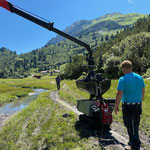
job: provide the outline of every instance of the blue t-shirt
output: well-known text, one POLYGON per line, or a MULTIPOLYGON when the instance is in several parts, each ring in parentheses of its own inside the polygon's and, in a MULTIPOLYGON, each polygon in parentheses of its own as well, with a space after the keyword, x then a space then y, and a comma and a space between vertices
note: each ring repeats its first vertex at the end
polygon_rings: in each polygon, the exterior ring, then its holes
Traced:
POLYGON ((140 75, 137 74, 132 72, 133 73, 128 73, 124 75, 124 76, 119 79, 119 81, 118 85, 117 90, 119 90, 123 91, 122 102, 133 103, 137 103, 141 102, 142 98, 142 88, 146 87, 145 86, 143 79, 140 75))

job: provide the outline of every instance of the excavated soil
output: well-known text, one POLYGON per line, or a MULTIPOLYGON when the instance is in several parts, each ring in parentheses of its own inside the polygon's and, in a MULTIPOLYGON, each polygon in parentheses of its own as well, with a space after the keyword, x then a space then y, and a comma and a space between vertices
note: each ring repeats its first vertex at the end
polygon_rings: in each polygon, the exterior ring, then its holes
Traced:
MULTIPOLYGON (((114 121, 111 125, 110 129, 98 129, 96 130, 88 127, 87 124, 85 124, 77 119, 76 124, 76 130, 80 131, 80 134, 81 138, 84 137, 93 137, 92 140, 90 139, 90 142, 91 140, 93 144, 95 144, 99 145, 102 149, 107 150, 124 150, 124 147, 127 145, 128 141, 128 135, 126 131, 126 129, 123 125, 118 123, 114 121)), ((72 106, 65 102, 66 101, 61 100, 58 94, 58 91, 54 91, 50 93, 50 97, 53 101, 58 103, 63 107, 72 111, 78 116, 83 113, 80 113, 76 108, 76 106, 72 106)), ((150 138, 145 135, 141 133, 140 134, 140 138, 142 143, 142 147, 141 150, 150 150, 150 138)))

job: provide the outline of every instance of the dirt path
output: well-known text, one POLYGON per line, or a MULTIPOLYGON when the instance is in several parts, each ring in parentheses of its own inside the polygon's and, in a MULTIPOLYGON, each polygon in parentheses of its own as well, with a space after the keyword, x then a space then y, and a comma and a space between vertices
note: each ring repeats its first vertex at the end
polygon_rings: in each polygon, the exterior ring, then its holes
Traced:
MULTIPOLYGON (((128 136, 125 127, 123 125, 116 123, 118 122, 113 122, 111 126, 111 130, 106 130, 95 132, 96 134, 93 136, 98 137, 99 137, 99 141, 97 143, 104 148, 104 150, 110 149, 117 150, 124 150, 124 147, 127 145, 128 141, 128 136)), ((70 110, 74 112, 77 115, 83 114, 77 110, 75 105, 74 107, 73 107, 68 104, 59 98, 58 91, 54 91, 50 93, 50 96, 52 100, 58 103, 65 108, 70 110)), ((144 147, 141 148, 141 150, 150 150, 150 147, 148 147, 150 143, 150 139, 144 135, 141 135, 142 146, 144 143, 144 147)), ((86 132, 86 135, 89 132, 91 132, 91 130, 85 128, 84 127, 83 132, 86 132)), ((80 126, 82 126, 81 123, 80 126)))
POLYGON ((12 116, 13 116, 18 112, 13 112, 15 113, 5 114, 0 114, 0 132, 2 128, 4 126, 5 126, 6 123, 10 120, 12 116))
POLYGON ((7 115, 0 115, 0 131, 1 129, 4 125, 4 123, 7 119, 8 121, 9 116, 7 115))

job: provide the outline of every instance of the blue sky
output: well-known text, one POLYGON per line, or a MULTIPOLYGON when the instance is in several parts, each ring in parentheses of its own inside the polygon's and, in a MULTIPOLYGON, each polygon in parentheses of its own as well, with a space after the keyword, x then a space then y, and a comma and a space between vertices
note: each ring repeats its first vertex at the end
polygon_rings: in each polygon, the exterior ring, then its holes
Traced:
MULTIPOLYGON (((63 30, 68 26, 69 26, 76 21, 83 19, 89 20, 94 19, 109 13, 119 12, 123 14, 135 13, 150 14, 150 0, 8 0, 13 4, 22 8, 38 15, 50 21, 50 22, 54 22, 54 27, 63 30)), ((5 47, 13 51, 15 51, 19 54, 28 52, 44 46, 51 38, 56 36, 56 34, 45 29, 21 17, 11 13, 4 9, 0 7, 0 47, 5 47)))

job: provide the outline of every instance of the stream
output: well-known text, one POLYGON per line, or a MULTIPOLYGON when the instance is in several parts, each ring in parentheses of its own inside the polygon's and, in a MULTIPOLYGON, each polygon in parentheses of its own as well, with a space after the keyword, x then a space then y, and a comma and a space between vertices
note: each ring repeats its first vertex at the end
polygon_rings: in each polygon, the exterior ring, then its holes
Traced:
POLYGON ((29 96, 24 97, 12 102, 7 103, 1 106, 0 109, 0 130, 1 128, 4 124, 5 121, 11 116, 15 113, 19 111, 28 106, 31 102, 35 100, 39 94, 45 91, 48 91, 44 89, 34 89, 35 93, 29 93, 29 96))

